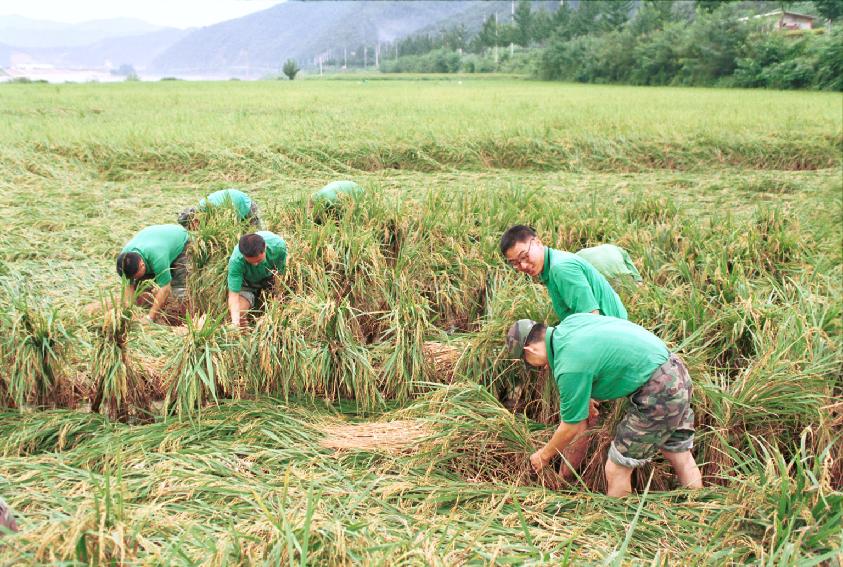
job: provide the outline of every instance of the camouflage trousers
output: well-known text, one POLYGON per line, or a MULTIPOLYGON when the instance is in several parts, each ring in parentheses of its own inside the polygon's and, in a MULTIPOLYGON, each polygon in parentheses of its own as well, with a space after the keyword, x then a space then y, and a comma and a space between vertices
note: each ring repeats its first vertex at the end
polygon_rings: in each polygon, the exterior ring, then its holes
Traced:
POLYGON ((173 296, 180 302, 185 300, 186 296, 187 280, 190 262, 190 244, 187 244, 182 252, 173 262, 170 266, 171 276, 171 288, 173 296))
POLYGON ((629 402, 624 416, 618 425, 609 452, 609 458, 617 464, 633 468, 646 464, 660 449, 669 452, 683 452, 692 449, 694 434, 694 413, 690 406, 692 386, 690 377, 683 361, 672 354, 669 359, 652 374, 648 381, 628 397, 629 402))

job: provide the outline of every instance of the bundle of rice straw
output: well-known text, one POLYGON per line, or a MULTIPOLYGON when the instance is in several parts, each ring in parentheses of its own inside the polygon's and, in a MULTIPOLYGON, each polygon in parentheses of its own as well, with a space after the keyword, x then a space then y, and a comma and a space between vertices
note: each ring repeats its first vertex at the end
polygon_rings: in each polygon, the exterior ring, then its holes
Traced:
POLYGON ((385 422, 371 422, 355 424, 343 423, 332 423, 322 427, 322 431, 325 435, 320 444, 326 448, 342 450, 374 450, 392 453, 401 453, 415 450, 417 441, 431 434, 429 425, 421 420, 396 420, 385 422))
POLYGON ((463 351, 452 344, 450 344, 433 341, 425 341, 423 345, 423 354, 426 362, 434 371, 438 382, 450 384, 454 379, 454 372, 458 361, 463 351))

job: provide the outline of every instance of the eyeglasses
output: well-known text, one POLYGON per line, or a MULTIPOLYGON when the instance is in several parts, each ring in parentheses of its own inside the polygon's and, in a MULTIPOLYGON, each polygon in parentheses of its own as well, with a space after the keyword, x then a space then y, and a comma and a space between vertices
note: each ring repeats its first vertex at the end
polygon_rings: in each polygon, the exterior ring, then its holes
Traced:
POLYGON ((516 259, 507 259, 508 264, 515 268, 520 266, 528 261, 530 251, 533 243, 536 239, 531 239, 527 248, 517 255, 516 259))

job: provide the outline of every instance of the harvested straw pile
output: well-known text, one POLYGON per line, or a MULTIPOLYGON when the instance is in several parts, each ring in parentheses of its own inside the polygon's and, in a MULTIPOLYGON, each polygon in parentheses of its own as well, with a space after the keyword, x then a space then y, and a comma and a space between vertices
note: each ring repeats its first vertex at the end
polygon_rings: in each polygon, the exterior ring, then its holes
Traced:
POLYGON ((380 451, 397 454, 415 450, 419 441, 433 433, 430 424, 421 420, 397 420, 393 421, 350 424, 344 423, 328 424, 321 429, 325 436, 319 444, 326 448, 342 450, 363 450, 380 451))

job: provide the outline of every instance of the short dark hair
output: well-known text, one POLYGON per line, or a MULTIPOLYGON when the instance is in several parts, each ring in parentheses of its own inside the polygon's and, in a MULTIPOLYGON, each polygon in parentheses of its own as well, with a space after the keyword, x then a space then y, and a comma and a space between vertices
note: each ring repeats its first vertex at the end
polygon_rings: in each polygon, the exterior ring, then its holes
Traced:
POLYGON ((138 252, 122 252, 117 256, 116 263, 117 272, 119 276, 134 279, 139 269, 142 258, 138 252))
POLYGON ((238 248, 243 256, 251 258, 259 255, 266 249, 266 244, 262 236, 256 233, 248 234, 241 237, 239 241, 238 248))
POLYGON ((189 228, 190 223, 195 219, 197 210, 195 207, 189 207, 182 210, 179 214, 177 218, 178 223, 184 227, 189 228))
POLYGON ((500 251, 502 255, 505 255, 516 243, 525 241, 537 236, 536 232, 532 227, 525 225, 514 225, 507 230, 501 237, 500 242, 500 251))
POLYGON ((547 325, 543 323, 536 323, 531 329, 526 338, 525 346, 528 346, 544 340, 546 335, 547 325))

